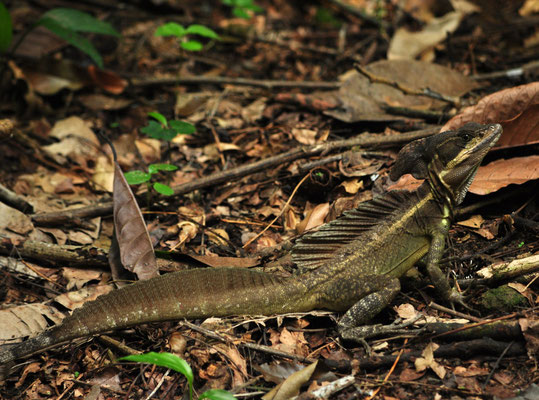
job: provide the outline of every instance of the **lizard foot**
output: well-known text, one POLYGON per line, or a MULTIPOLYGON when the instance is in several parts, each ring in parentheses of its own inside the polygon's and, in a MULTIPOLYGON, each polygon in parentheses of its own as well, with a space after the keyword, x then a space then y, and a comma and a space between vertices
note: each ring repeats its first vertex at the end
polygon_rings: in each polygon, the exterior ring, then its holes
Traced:
POLYGON ((478 311, 474 309, 466 303, 466 299, 470 298, 469 297, 464 295, 465 292, 460 292, 453 288, 450 293, 447 300, 453 309, 455 309, 455 305, 458 305, 465 309, 469 312, 473 314, 478 314, 478 311))
POLYGON ((415 335, 419 334, 425 330, 423 327, 412 331, 405 329, 424 317, 421 314, 409 320, 405 322, 403 322, 399 319, 389 325, 381 325, 381 324, 361 326, 359 327, 339 326, 339 330, 341 337, 345 340, 353 341, 361 344, 365 349, 366 353, 370 356, 372 352, 370 347, 366 341, 366 339, 377 336, 397 335, 415 335))

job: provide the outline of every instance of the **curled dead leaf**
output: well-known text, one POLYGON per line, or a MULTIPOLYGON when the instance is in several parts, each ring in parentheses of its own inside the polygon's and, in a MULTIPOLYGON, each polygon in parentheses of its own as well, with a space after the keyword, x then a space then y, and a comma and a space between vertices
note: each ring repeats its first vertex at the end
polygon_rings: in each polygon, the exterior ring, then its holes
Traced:
POLYGON ((141 212, 136 200, 117 162, 115 162, 113 201, 114 206, 113 211, 115 231, 120 251, 121 261, 126 269, 136 274, 140 280, 148 279, 159 275, 158 268, 151 240, 141 212))

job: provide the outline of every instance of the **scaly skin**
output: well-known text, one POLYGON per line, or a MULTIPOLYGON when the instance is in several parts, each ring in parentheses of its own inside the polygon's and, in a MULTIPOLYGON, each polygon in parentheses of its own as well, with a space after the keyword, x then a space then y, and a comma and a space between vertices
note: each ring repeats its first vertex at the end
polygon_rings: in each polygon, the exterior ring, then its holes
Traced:
POLYGON ((5 375, 10 364, 15 360, 74 339, 151 322, 219 316, 255 314, 274 314, 325 309, 346 312, 338 324, 342 337, 360 340, 364 334, 356 326, 368 321, 389 303, 400 289, 399 278, 421 258, 427 254, 427 269, 433 283, 446 301, 460 301, 460 295, 451 288, 438 266, 451 220, 453 208, 461 202, 482 159, 502 133, 499 125, 484 126, 475 124, 455 132, 444 133, 427 139, 416 145, 414 151, 404 149, 397 162, 399 166, 397 176, 411 171, 428 179, 414 192, 390 192, 361 206, 299 240, 292 251, 293 259, 298 266, 310 270, 302 275, 286 278, 249 270, 228 268, 191 270, 167 274, 110 292, 76 310, 60 324, 35 337, 0 352, 0 376, 5 375))

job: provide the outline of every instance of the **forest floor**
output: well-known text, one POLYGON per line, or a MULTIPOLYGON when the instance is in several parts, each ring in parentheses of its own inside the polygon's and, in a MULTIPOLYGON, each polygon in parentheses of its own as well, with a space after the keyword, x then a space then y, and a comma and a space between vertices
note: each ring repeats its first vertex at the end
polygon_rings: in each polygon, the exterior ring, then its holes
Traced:
POLYGON ((411 141, 470 122, 503 124, 504 135, 486 157, 451 228, 441 267, 453 284, 465 290, 471 310, 445 304, 425 276, 403 278, 401 293, 372 322, 382 324, 419 318, 404 334, 369 339, 372 355, 363 346, 340 339, 337 330, 338 313, 324 311, 270 316, 244 316, 146 325, 74 342, 30 357, 0 387, 0 399, 187 399, 188 385, 183 375, 149 364, 117 363, 116 358, 131 352, 171 352, 184 358, 193 370, 196 394, 212 388, 226 389, 239 398, 312 398, 322 386, 330 392, 320 398, 447 399, 539 398, 537 359, 539 340, 538 306, 539 228, 537 200, 539 172, 539 14, 537 1, 491 2, 341 1, 185 1, 79 2, 24 0, 5 3, 13 25, 13 45, 24 34, 23 40, 0 57, 0 186, 0 217, 0 322, 0 344, 9 344, 38 333, 78 307, 113 288, 107 256, 114 228, 111 203, 114 170, 111 149, 99 132, 114 143, 120 164, 138 198, 162 273, 180 269, 221 267, 254 268, 282 275, 296 273, 293 263, 273 263, 286 255, 299 236, 392 189, 413 190, 418 184, 408 175, 393 183, 388 175, 400 149, 411 141), (71 18, 62 32, 74 32, 69 43, 50 32, 66 22, 61 13, 44 14, 67 4, 111 25, 119 35, 104 35, 105 27, 86 29, 94 23, 71 18), (511 273, 491 271, 513 261, 511 273), (97 55, 84 44, 86 39, 95 46, 97 55))

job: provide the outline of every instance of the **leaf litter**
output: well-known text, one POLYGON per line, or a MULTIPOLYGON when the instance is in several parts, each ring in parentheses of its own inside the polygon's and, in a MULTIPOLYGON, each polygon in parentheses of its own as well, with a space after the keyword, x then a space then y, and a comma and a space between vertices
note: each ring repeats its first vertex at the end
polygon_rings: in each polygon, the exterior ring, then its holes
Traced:
MULTIPOLYGON (((196 5, 188 5, 195 20, 227 31, 236 42, 218 43, 196 55, 178 50, 176 41, 149 35, 158 25, 154 16, 141 14, 121 21, 111 12, 124 36, 118 46, 100 48, 106 55, 107 71, 83 66, 68 47, 47 36, 31 35, 26 40, 28 56, 35 57, 42 46, 56 52, 56 62, 35 62, 33 68, 19 69, 20 59, 9 60, 13 78, 9 92, 18 95, 4 100, 7 113, 17 130, 1 139, 0 150, 8 166, 0 174, 0 183, 32 203, 39 213, 72 211, 107 200, 115 172, 108 145, 96 138, 95 129, 105 128, 118 150, 122 170, 145 169, 149 163, 170 163, 180 168, 166 178, 173 187, 212 177, 221 171, 267 159, 296 148, 324 145, 365 131, 384 137, 437 124, 453 130, 468 121, 502 123, 505 133, 474 180, 466 206, 508 195, 511 201, 500 200, 474 213, 482 221, 480 227, 461 224, 451 229, 452 246, 445 256, 456 259, 450 267, 459 278, 474 274, 475 269, 519 257, 533 265, 537 252, 536 228, 537 134, 537 73, 535 69, 504 79, 479 80, 480 74, 513 69, 534 56, 515 58, 509 51, 533 40, 533 29, 515 28, 511 34, 498 23, 493 30, 488 13, 503 21, 534 15, 530 5, 491 10, 476 4, 474 13, 447 5, 417 4, 404 6, 414 16, 397 22, 392 5, 386 4, 380 20, 361 17, 350 8, 332 8, 327 12, 347 24, 338 27, 318 19, 322 12, 318 5, 262 4, 267 12, 242 22, 228 16, 224 7, 214 7, 211 16, 196 5), (139 132, 155 109, 196 124, 197 134, 177 136, 170 144, 146 137, 139 132), (294 89, 309 80, 340 85, 338 90, 294 89), (351 68, 358 61, 372 74, 390 83, 375 82, 351 68), (248 86, 238 78, 266 81, 264 85, 248 86), (267 91, 270 80, 291 82, 267 91), (156 84, 147 77, 167 77, 169 84, 156 84), (223 85, 211 79, 223 76, 231 79, 223 85), (390 23, 394 29, 386 32, 378 27, 390 23), (467 109, 447 97, 471 104, 467 109), (503 53, 502 58, 489 50, 493 46, 503 53), (426 95, 407 94, 403 87, 426 95), (35 158, 26 149, 38 150, 35 158)), ((319 156, 278 164, 266 170, 203 186, 182 196, 161 199, 141 186, 132 188, 144 213, 133 211, 137 202, 128 194, 129 215, 137 214, 137 228, 131 231, 144 235, 143 248, 185 253, 192 257, 157 262, 163 272, 196 266, 252 268, 261 262, 274 273, 287 275, 294 271, 287 263, 276 263, 299 234, 331 220, 387 187, 387 173, 402 143, 375 147, 376 156, 359 147, 346 159, 324 159, 337 153, 329 148, 319 156), (300 167, 307 161, 320 163, 324 170, 312 170, 313 178, 296 187, 306 173, 300 167), (250 246, 243 247, 277 217, 277 221, 250 246)), ((272 356, 263 351, 245 350, 251 341, 299 357, 315 358, 366 387, 373 384, 366 372, 377 379, 386 376, 390 366, 359 368, 368 359, 361 348, 336 343, 334 316, 312 312, 302 316, 303 324, 293 317, 269 318, 262 324, 246 318, 220 319, 211 330, 228 334, 235 346, 221 346, 201 333, 169 323, 137 329, 134 335, 115 334, 141 350, 168 348, 167 341, 179 332, 187 338, 184 355, 199 375, 199 389, 211 385, 248 391, 242 384, 258 378, 269 391, 279 381, 290 385, 283 397, 335 381, 335 376, 292 374, 313 363, 272 356), (279 364, 289 371, 277 379, 268 375, 279 364), (261 379, 255 370, 268 365, 261 379)), ((28 238, 60 249, 65 243, 110 248, 113 226, 110 218, 75 217, 52 226, 39 225, 33 215, 2 208, 2 250, 9 257, 66 270, 49 276, 52 282, 11 270, 6 273, 4 302, 23 308, 9 328, 0 328, 1 337, 34 335, 79 302, 71 287, 100 292, 102 276, 75 269, 69 260, 53 261, 36 252, 20 256, 15 249, 28 238), (53 305, 48 299, 65 292, 53 305)), ((514 311, 520 319, 529 355, 497 357, 442 353, 423 340, 404 345, 408 351, 416 351, 415 359, 398 362, 390 386, 380 389, 386 398, 431 398, 431 392, 403 382, 436 383, 436 398, 485 396, 511 397, 537 379, 531 367, 536 359, 535 308, 514 311), (419 363, 420 373, 409 367, 419 363)), ((129 387, 120 376, 134 380, 136 375, 121 367, 103 370, 102 342, 73 347, 70 357, 50 351, 40 362, 28 364, 18 381, 5 388, 11 396, 24 387, 26 399, 57 391, 77 397, 90 392, 89 386, 72 383, 71 365, 77 365, 93 384, 111 381, 113 392, 103 387, 97 390, 114 398, 129 387)), ((459 321, 448 311, 434 310, 417 291, 405 287, 393 305, 408 304, 431 321, 459 321)), ((158 390, 182 393, 182 384, 159 372, 146 372, 146 383, 132 394, 139 397, 165 382, 158 390)), ((537 298, 535 280, 511 277, 509 284, 522 290, 531 303, 537 298)), ((385 357, 403 344, 399 339, 386 338, 373 349, 385 357)), ((347 386, 334 398, 354 398, 358 386, 347 386)), ((386 309, 378 322, 390 323, 396 314, 386 309)), ((18 24, 31 24, 29 14, 18 11, 18 24)), ((94 15, 105 16, 108 12, 95 6, 94 15)), ((479 294, 482 289, 471 286, 472 293, 479 294)), ((91 216, 110 217, 110 212, 91 216)), ((366 1, 367 11, 375 2, 366 1)))

